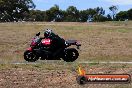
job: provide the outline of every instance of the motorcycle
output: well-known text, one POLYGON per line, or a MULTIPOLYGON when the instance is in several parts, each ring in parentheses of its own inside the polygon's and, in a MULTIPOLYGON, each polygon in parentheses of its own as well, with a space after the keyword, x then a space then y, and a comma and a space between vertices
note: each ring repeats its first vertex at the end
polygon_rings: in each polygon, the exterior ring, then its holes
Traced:
POLYGON ((79 54, 77 49, 79 49, 81 45, 82 44, 79 44, 77 40, 65 40, 65 47, 60 48, 58 49, 54 52, 53 53, 50 49, 51 46, 50 45, 52 44, 52 40, 49 38, 45 38, 40 40, 39 36, 40 34, 41 33, 37 33, 35 37, 33 38, 29 48, 24 52, 24 59, 29 62, 34 62, 38 60, 38 59, 43 60, 61 60, 61 57, 64 61, 68 62, 72 62, 76 60, 78 58, 79 54), (68 48, 71 46, 74 45, 77 47, 75 48, 68 48))

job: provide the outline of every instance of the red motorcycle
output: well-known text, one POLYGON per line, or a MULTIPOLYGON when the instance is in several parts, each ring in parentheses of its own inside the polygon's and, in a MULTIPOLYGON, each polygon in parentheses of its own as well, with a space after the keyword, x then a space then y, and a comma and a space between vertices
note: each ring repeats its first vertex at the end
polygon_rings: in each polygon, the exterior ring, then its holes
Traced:
POLYGON ((76 60, 78 58, 79 54, 77 50, 82 45, 78 43, 77 40, 66 40, 65 43, 65 47, 60 48, 54 51, 55 52, 51 51, 52 40, 49 38, 40 39, 39 37, 40 33, 37 33, 39 34, 35 34, 37 35, 33 38, 29 48, 24 52, 24 59, 29 62, 34 62, 38 60, 38 59, 43 60, 61 60, 61 57, 64 61, 68 62, 72 62, 76 60), (77 49, 73 48, 70 48, 68 47, 73 45, 74 45, 78 48, 77 49))

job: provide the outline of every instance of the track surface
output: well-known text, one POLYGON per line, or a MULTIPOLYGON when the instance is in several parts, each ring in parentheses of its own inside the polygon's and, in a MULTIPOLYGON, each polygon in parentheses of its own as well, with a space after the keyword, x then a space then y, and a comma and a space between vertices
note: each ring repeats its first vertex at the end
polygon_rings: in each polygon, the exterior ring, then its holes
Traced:
MULTIPOLYGON (((113 61, 99 61, 99 62, 92 62, 92 61, 80 61, 80 62, 75 62, 75 63, 79 63, 79 64, 91 64, 91 63, 98 63, 98 64, 132 64, 132 62, 121 62, 121 61, 113 62, 113 61)), ((43 63, 63 63, 63 61, 37 61, 37 62, 26 62, 25 60, 24 62, 7 62, 7 63, 5 62, 6 63, 0 62, 0 64, 43 64, 43 63)), ((73 63, 74 63, 74 62, 73 63)))

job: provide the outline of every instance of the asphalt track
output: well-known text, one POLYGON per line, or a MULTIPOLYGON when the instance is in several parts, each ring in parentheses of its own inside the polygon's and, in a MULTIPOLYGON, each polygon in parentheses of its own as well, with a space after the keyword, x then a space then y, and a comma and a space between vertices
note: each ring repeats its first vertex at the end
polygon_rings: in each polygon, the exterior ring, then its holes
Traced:
MULTIPOLYGON (((17 65, 22 64, 40 64, 51 63, 49 64, 54 63, 68 63, 61 60, 59 61, 60 60, 55 61, 57 60, 54 61, 50 60, 52 61, 46 60, 44 61, 28 62, 25 61, 21 62, 0 62, 0 64, 19 64, 17 65)), ((95 63, 100 64, 132 64, 132 62, 128 62, 116 61, 101 61, 97 62, 95 61, 96 62, 92 61, 94 62, 90 61, 81 61, 77 62, 69 62, 72 63, 87 64, 95 63)))

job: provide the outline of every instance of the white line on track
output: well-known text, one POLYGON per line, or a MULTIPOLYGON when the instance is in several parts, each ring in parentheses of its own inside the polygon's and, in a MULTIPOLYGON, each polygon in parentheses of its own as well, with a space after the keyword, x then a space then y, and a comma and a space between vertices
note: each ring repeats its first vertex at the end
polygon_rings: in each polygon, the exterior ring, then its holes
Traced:
POLYGON ((123 62, 119 61, 115 62, 110 61, 106 62, 91 62, 87 61, 83 61, 78 63, 85 63, 83 64, 92 63, 96 63, 105 64, 109 63, 110 64, 132 64, 132 62, 123 62))
MULTIPOLYGON (((114 62, 110 61, 102 61, 96 62, 92 61, 94 62, 90 61, 81 61, 79 62, 72 62, 74 63, 87 64, 93 63, 102 64, 132 64, 132 62, 124 62, 118 61, 114 62)), ((14 64, 18 65, 25 64, 35 64, 33 65, 38 64, 43 64, 48 63, 46 64, 50 63, 48 64, 55 63, 66 63, 68 62, 56 61, 58 62, 54 61, 46 61, 42 62, 38 61, 40 62, 16 62, 4 63, 0 63, 1 64, 14 64)))

